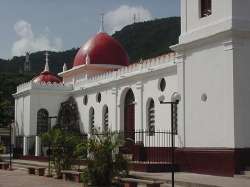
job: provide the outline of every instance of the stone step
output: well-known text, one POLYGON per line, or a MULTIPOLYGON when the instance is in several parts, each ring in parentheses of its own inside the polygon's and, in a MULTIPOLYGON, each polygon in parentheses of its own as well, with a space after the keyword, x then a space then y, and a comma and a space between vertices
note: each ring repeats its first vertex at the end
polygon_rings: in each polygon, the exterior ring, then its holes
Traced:
POLYGON ((250 176, 250 170, 246 170, 241 173, 244 175, 250 176))
MULTIPOLYGON (((130 176, 138 179, 147 180, 157 180, 155 181, 159 180, 164 182, 165 183, 161 184, 161 187, 170 187, 172 186, 171 183, 172 182, 171 179, 167 178, 158 177, 154 175, 155 176, 144 175, 140 175, 144 173, 143 172, 139 175, 135 173, 130 173, 130 176)), ((220 187, 218 186, 206 184, 202 184, 194 181, 190 182, 184 180, 176 179, 175 180, 175 187, 220 187)))
POLYGON ((233 176, 236 178, 246 179, 250 180, 250 175, 246 174, 248 175, 242 174, 238 174, 233 176))
POLYGON ((12 163, 14 164, 18 164, 30 166, 45 167, 49 166, 48 165, 48 163, 46 162, 42 162, 27 160, 13 160, 12 163))

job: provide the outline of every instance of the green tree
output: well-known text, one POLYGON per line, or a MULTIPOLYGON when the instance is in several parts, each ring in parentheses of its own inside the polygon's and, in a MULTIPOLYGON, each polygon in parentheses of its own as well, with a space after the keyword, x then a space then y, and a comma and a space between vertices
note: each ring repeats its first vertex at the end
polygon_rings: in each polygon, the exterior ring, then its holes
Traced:
POLYGON ((118 150, 120 146, 122 146, 123 142, 120 137, 118 133, 108 131, 102 134, 95 129, 95 132, 88 140, 84 146, 88 153, 87 160, 87 167, 84 171, 84 182, 96 186, 110 186, 114 177, 128 174, 128 162, 118 150))

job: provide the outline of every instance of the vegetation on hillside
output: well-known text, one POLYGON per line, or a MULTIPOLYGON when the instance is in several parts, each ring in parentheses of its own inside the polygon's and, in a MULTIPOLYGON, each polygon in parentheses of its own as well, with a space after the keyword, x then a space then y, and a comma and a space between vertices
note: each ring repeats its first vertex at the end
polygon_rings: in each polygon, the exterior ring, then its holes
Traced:
POLYGON ((34 75, 35 74, 25 74, 7 73, 0 73, 0 126, 2 125, 6 125, 10 123, 14 116, 14 100, 12 96, 12 95, 15 91, 17 86, 18 85, 31 79, 34 75))
POLYGON ((129 55, 131 62, 137 61, 143 59, 155 57, 161 55, 165 53, 171 52, 170 46, 178 43, 178 38, 180 34, 180 17, 172 17, 170 18, 166 18, 150 21, 132 24, 125 27, 120 31, 115 33, 113 37, 120 41, 129 55))

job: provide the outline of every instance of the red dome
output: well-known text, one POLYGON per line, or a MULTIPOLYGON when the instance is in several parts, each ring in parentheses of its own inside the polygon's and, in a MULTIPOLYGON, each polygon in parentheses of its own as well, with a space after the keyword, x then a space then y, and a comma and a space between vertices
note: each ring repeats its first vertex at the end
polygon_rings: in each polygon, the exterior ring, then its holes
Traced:
POLYGON ((76 66, 86 64, 86 57, 88 53, 90 60, 90 64, 107 64, 125 66, 129 65, 128 55, 119 42, 107 34, 103 32, 102 32, 100 33, 99 33, 88 41, 87 43, 80 48, 75 57, 73 66, 76 66))
POLYGON ((36 76, 33 80, 33 82, 38 83, 49 83, 47 82, 54 83, 60 83, 62 82, 61 78, 48 71, 43 71, 43 72, 39 74, 41 75, 36 76))

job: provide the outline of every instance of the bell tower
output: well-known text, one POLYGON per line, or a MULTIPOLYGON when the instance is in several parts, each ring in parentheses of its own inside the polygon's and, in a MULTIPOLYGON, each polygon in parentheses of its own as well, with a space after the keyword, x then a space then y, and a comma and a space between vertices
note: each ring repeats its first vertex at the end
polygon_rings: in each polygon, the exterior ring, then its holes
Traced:
MULTIPOLYGON (((182 98, 179 107, 180 118, 179 131, 185 147, 197 148, 199 150, 224 148, 221 150, 232 149, 232 156, 237 149, 245 150, 250 148, 250 109, 250 87, 249 83, 250 77, 250 65, 249 61, 250 41, 250 11, 248 10, 250 6, 250 1, 228 0, 181 0, 181 34, 179 38, 179 43, 171 48, 176 51, 177 55, 176 60, 178 76, 178 88, 182 98)), ((216 160, 220 163, 224 160, 216 160)), ((235 171, 231 171, 230 175, 235 171)))
POLYGON ((181 17, 182 21, 181 23, 182 33, 180 38, 180 42, 186 42, 211 35, 217 32, 221 32, 229 27, 230 27, 230 23, 233 15, 232 2, 233 0, 219 0, 221 1, 213 0, 181 0, 181 17))

